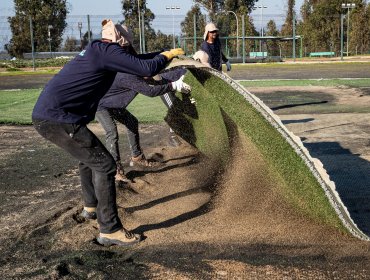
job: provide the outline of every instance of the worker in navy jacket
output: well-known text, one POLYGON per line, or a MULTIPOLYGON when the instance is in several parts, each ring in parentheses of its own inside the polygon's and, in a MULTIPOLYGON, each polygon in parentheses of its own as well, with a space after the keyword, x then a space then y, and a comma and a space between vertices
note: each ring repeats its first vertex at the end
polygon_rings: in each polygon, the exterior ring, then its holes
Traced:
POLYGON ((32 115, 33 123, 36 130, 45 138, 63 149, 79 160, 79 167, 84 206, 83 215, 88 218, 97 218, 100 232, 98 242, 104 245, 112 245, 127 246, 140 242, 140 235, 131 233, 123 227, 117 212, 115 183, 116 165, 114 159, 106 148, 92 132, 86 126, 94 117, 99 101, 112 85, 117 72, 129 73, 140 76, 153 76, 163 69, 171 58, 184 53, 181 49, 175 49, 159 54, 151 59, 142 59, 123 50, 120 44, 122 37, 111 20, 102 20, 102 40, 93 41, 78 55, 63 67, 63 69, 50 80, 41 93, 35 105, 32 115))
POLYGON ((218 29, 214 23, 208 23, 205 28, 205 31, 203 37, 204 40, 201 45, 201 50, 207 53, 209 60, 208 62, 211 66, 213 68, 220 71, 222 70, 222 63, 226 63, 227 71, 231 71, 231 66, 230 62, 223 53, 221 49, 221 43, 219 37, 218 29))
MULTIPOLYGON (((158 81, 151 78, 145 78, 126 73, 118 73, 110 89, 103 97, 100 101, 95 118, 102 126, 105 131, 106 137, 106 147, 112 155, 116 162, 117 168, 116 181, 128 181, 124 173, 119 150, 119 138, 116 121, 126 126, 129 145, 131 153, 130 166, 142 168, 158 167, 158 162, 147 160, 140 146, 139 125, 138 119, 126 109, 126 108, 139 92, 149 97, 164 96, 163 101, 167 107, 172 107, 174 96, 174 91, 178 90, 184 92, 190 93, 190 86, 186 84, 182 81, 186 70, 180 68, 156 76, 158 81), (159 76, 165 76, 166 79, 163 78, 159 76)), ((133 37, 131 32, 124 24, 120 28, 125 43, 123 47, 128 53, 137 54, 132 45, 133 37)), ((154 58, 158 53, 150 53, 139 56, 141 57, 154 58)))

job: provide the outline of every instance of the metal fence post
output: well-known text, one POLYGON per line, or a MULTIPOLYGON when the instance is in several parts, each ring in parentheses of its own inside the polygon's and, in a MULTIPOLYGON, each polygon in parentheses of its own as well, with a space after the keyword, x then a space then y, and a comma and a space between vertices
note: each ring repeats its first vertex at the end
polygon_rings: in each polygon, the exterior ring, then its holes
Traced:
POLYGON ((344 30, 343 24, 344 26, 344 16, 345 15, 341 14, 341 60, 343 60, 343 47, 344 43, 343 36, 344 35, 343 32, 344 34, 343 28, 344 30))
POLYGON ((141 22, 142 26, 142 33, 141 31, 142 37, 142 53, 146 53, 145 40, 145 26, 144 17, 144 13, 142 13, 142 18, 141 22))
POLYGON ((296 57, 296 20, 294 12, 293 15, 293 57, 295 63, 296 57))
POLYGON ((32 55, 33 67, 33 71, 35 71, 35 58, 34 51, 35 53, 34 46, 33 29, 33 27, 32 18, 30 14, 29 18, 30 28, 31 45, 32 55))
POLYGON ((90 22, 90 15, 87 15, 88 27, 88 38, 89 44, 91 41, 91 37, 90 22))
POLYGON ((242 54, 243 59, 242 61, 244 65, 246 57, 245 54, 245 16, 243 13, 242 18, 242 54))
POLYGON ((196 43, 197 43, 196 39, 197 35, 196 26, 196 15, 194 14, 193 16, 194 30, 193 46, 193 52, 194 54, 197 50, 197 48, 196 43))

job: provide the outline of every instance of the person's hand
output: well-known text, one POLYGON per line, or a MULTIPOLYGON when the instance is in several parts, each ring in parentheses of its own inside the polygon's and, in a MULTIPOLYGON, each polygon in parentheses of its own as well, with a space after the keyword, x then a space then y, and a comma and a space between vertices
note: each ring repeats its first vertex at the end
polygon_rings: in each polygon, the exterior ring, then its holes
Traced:
POLYGON ((230 61, 227 61, 226 63, 227 71, 230 71, 231 69, 231 65, 230 61))
POLYGON ((175 57, 176 57, 180 55, 184 55, 185 53, 182 48, 175 48, 177 49, 172 49, 168 51, 165 51, 160 54, 164 55, 167 59, 167 60, 171 60, 175 57))
POLYGON ((190 94, 191 90, 191 86, 183 82, 184 76, 183 74, 178 80, 171 83, 174 90, 178 91, 185 94, 190 94))

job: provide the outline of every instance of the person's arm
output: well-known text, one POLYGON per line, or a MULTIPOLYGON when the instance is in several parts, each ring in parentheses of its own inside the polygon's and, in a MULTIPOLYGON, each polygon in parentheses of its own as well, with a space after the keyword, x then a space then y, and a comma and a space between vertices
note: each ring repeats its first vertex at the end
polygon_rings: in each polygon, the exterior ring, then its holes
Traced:
POLYGON ((141 59, 124 51, 121 47, 115 44, 109 44, 104 51, 104 54, 102 58, 102 64, 104 69, 112 71, 119 72, 128 73, 140 76, 153 76, 160 72, 167 65, 168 59, 164 55, 158 54, 154 58, 150 59, 141 59))
POLYGON ((222 61, 225 63, 229 61, 226 57, 222 51, 221 50, 222 61))
POLYGON ((127 88, 140 93, 149 97, 154 97, 162 95, 166 93, 174 90, 174 89, 171 83, 159 84, 152 85, 148 84, 146 80, 144 78, 129 74, 121 74, 119 77, 119 83, 122 88, 127 88))
POLYGON ((142 54, 138 54, 137 57, 141 59, 151 59, 160 54, 163 51, 158 51, 160 52, 155 52, 142 54))

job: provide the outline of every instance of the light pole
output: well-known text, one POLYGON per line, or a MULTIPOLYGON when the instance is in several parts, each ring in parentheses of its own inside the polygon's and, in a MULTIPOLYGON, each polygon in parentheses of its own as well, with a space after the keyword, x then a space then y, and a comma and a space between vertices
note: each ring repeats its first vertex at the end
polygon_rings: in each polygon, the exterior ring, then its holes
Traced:
POLYGON ((142 51, 143 48, 142 47, 142 42, 141 27, 141 19, 140 4, 140 0, 138 0, 138 8, 137 6, 138 11, 138 15, 139 29, 139 41, 140 53, 144 53, 142 51))
POLYGON ((168 6, 167 5, 166 10, 171 10, 172 14, 172 18, 173 32, 173 48, 175 48, 175 35, 174 20, 174 12, 172 11, 177 10, 178 10, 181 8, 178 6, 168 6))
MULTIPOLYGON (((255 6, 254 5, 254 9, 261 9, 261 15, 260 19, 261 23, 261 30, 260 37, 264 37, 263 19, 263 9, 265 9, 268 7, 263 5, 255 6)), ((260 52, 262 52, 262 38, 260 41, 260 52)))
POLYGON ((52 58, 51 42, 51 31, 50 31, 53 27, 52 25, 48 25, 48 36, 49 46, 50 54, 50 58, 52 58))
POLYGON ((343 9, 347 9, 348 10, 347 17, 347 22, 348 20, 347 27, 347 58, 349 55, 349 38, 350 22, 350 9, 352 9, 356 7, 356 4, 354 3, 342 3, 342 7, 343 9))
POLYGON ((231 11, 226 11, 226 13, 230 13, 234 14, 235 18, 236 18, 237 32, 236 38, 237 40, 237 57, 239 57, 239 33, 238 22, 238 18, 235 12, 231 11))
POLYGON ((78 26, 80 38, 80 47, 82 50, 82 22, 78 22, 78 26))

